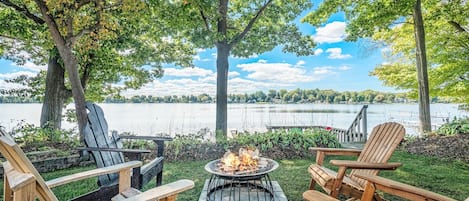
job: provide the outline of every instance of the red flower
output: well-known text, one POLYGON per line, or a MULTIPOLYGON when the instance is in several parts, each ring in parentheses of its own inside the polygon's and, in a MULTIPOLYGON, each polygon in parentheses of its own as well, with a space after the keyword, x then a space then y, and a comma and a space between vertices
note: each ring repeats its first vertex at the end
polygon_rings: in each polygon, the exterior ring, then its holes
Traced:
POLYGON ((330 131, 334 128, 328 126, 328 127, 325 128, 326 131, 330 131))

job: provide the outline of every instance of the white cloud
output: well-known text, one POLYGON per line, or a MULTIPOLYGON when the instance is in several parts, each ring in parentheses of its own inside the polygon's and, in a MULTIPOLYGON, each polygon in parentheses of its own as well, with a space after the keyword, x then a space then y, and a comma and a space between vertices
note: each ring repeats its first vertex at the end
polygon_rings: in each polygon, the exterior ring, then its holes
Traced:
MULTIPOLYGON (((163 81, 161 80, 155 80, 152 82, 147 84, 140 89, 136 90, 129 90, 121 94, 128 97, 135 95, 149 95, 156 96, 179 95, 177 96, 186 95, 198 95, 205 93, 215 97, 216 91, 216 76, 210 76, 200 79, 176 79, 163 81)), ((266 82, 246 79, 238 77, 228 80, 228 94, 237 94, 252 93, 258 91, 265 91, 269 89, 291 87, 295 84, 285 83, 266 82)))
POLYGON ((323 49, 319 48, 314 51, 314 55, 317 56, 323 53, 325 51, 323 49))
POLYGON ((342 49, 340 48, 330 48, 326 50, 327 54, 328 52, 329 54, 328 58, 333 59, 345 59, 353 57, 349 54, 342 54, 342 49))
POLYGON ((322 67, 317 67, 313 69, 313 74, 317 76, 322 76, 326 75, 335 74, 335 72, 333 70, 334 68, 330 66, 326 66, 322 67))
POLYGON ((240 76, 240 73, 235 71, 230 71, 228 74, 229 77, 236 77, 240 76))
POLYGON ((47 66, 45 65, 38 65, 31 62, 25 62, 25 64, 23 65, 17 65, 16 63, 12 63, 11 65, 17 67, 29 70, 36 72, 39 72, 41 70, 46 70, 47 68, 47 66))
POLYGON ((123 93, 124 96, 132 96, 137 94, 140 95, 165 96, 170 95, 191 95, 189 94, 198 95, 203 93, 207 93, 213 95, 216 91, 216 84, 198 81, 199 80, 185 79, 179 79, 177 80, 166 80, 168 81, 155 80, 151 83, 147 84, 140 89, 136 90, 129 90, 123 93))
POLYGON ((323 27, 320 27, 316 29, 316 34, 312 36, 314 37, 313 38, 316 43, 334 43, 342 41, 346 38, 345 30, 346 26, 345 22, 334 21, 334 22, 327 24, 323 27))
POLYGON ((38 74, 33 72, 27 71, 18 71, 20 72, 8 73, 4 74, 0 74, 0 79, 3 80, 12 79, 18 77, 22 75, 26 75, 28 77, 33 77, 37 75, 38 74))
POLYGON ((303 66, 305 63, 305 61, 301 60, 299 60, 296 64, 296 66, 303 66))
POLYGON ((169 76, 186 77, 197 76, 201 77, 210 75, 215 73, 213 71, 197 67, 192 67, 194 68, 165 68, 164 70, 164 74, 165 76, 169 76))
POLYGON ((10 83, 3 81, 5 80, 0 80, 0 90, 6 90, 15 89, 19 89, 26 88, 26 87, 20 84, 16 83, 10 83))
POLYGON ((351 69, 352 67, 345 65, 344 66, 340 66, 339 69, 339 70, 346 71, 351 69))
POLYGON ((247 93, 253 93, 257 91, 265 91, 269 89, 280 88, 284 88, 294 86, 294 84, 284 83, 268 82, 264 82, 245 79, 238 77, 232 79, 228 81, 228 93, 240 94, 247 93))
POLYGON ((277 82, 282 83, 288 83, 307 82, 312 81, 315 79, 307 73, 305 69, 296 67, 291 64, 285 63, 268 63, 264 60, 259 60, 259 63, 240 64, 236 66, 242 70, 251 73, 246 77, 248 78, 256 80, 277 82))

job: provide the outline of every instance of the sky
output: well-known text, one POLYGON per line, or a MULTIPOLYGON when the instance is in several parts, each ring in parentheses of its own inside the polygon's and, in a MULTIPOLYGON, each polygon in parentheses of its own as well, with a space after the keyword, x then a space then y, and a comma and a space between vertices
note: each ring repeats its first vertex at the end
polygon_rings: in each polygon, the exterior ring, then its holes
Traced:
MULTIPOLYGON (((267 91, 271 89, 279 90, 284 89, 290 90, 297 89, 332 89, 340 92, 347 91, 361 91, 369 89, 386 92, 397 92, 392 88, 383 86, 382 81, 368 74, 378 65, 383 63, 382 53, 387 49, 381 48, 370 49, 367 41, 349 42, 343 41, 346 37, 345 29, 347 24, 342 14, 333 15, 326 23, 319 27, 314 27, 306 23, 300 23, 300 19, 310 11, 306 11, 295 21, 303 33, 312 36, 317 44, 314 56, 304 56, 298 57, 293 54, 281 52, 281 46, 260 55, 253 55, 248 58, 229 58, 230 65, 229 69, 228 94, 236 94, 253 93, 257 91, 267 91)), ((212 95, 216 94, 216 49, 199 49, 194 57, 194 68, 185 68, 170 66, 164 68, 164 76, 149 83, 137 90, 126 91, 121 94, 127 96, 138 95, 151 95, 155 96, 176 95, 198 95, 204 93, 212 95)), ((21 66, 7 60, 0 60, 0 89, 14 88, 19 86, 3 81, 24 74, 32 76, 45 69, 46 65, 40 66, 28 62, 21 66)))

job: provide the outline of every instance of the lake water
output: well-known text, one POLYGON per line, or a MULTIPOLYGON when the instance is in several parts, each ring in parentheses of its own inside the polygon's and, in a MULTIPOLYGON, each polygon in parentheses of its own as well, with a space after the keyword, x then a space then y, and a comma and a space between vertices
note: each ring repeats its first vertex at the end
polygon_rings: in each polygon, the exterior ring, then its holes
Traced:
MULTIPOLYGON (((120 132, 130 132, 145 135, 156 135, 162 133, 171 135, 180 134, 195 133, 202 128, 207 128, 213 131, 215 127, 215 104, 102 104, 98 104, 103 108, 110 130, 116 130, 120 132)), ((347 129, 363 105, 329 104, 228 104, 228 128, 240 131, 261 132, 266 131, 266 125, 318 125, 335 127, 347 129)), ((401 123, 405 126, 408 134, 416 134, 418 125, 418 104, 377 104, 368 106, 368 131, 378 124, 389 121, 393 121, 401 123)), ((39 125, 41 104, 0 104, 0 125, 10 130, 21 120, 39 125)), ((468 112, 458 110, 456 104, 431 104, 431 110, 432 124, 434 128, 444 123, 445 119, 469 116, 468 112)), ((77 125, 63 122, 63 128, 73 128, 77 125)))

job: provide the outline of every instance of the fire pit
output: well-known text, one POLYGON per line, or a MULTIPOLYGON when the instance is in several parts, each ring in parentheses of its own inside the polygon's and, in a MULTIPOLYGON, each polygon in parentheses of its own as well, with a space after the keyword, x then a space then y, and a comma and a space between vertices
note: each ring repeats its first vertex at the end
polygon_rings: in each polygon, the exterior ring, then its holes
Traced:
POLYGON ((239 156, 231 152, 227 152, 222 159, 217 159, 206 164, 205 169, 208 172, 212 174, 208 182, 206 200, 213 201, 226 200, 230 201, 239 200, 261 200, 265 201, 274 199, 275 194, 273 185, 268 173, 273 171, 279 167, 278 163, 271 159, 260 157, 257 150, 241 149, 239 156))

